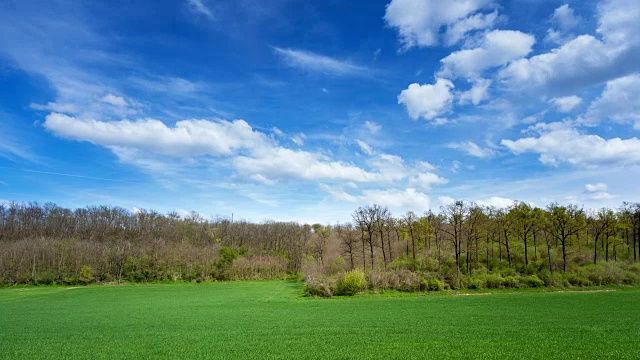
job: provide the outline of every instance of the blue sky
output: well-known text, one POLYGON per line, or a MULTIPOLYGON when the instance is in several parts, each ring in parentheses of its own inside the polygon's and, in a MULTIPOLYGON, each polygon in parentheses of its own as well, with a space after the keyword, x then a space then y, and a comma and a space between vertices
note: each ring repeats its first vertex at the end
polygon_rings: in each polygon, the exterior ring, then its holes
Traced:
POLYGON ((162 211, 196 211, 209 216, 231 216, 257 221, 269 219, 314 222, 348 221, 356 207, 374 203, 386 204, 397 215, 410 210, 420 213, 458 199, 503 207, 518 199, 543 207, 553 201, 578 204, 587 208, 616 207, 623 201, 639 201, 640 149, 640 6, 637 0, 568 1, 424 0, 354 1, 245 0, 237 1, 190 0, 162 1, 8 1, 0 3, 0 201, 51 201, 69 207, 103 204, 162 211))

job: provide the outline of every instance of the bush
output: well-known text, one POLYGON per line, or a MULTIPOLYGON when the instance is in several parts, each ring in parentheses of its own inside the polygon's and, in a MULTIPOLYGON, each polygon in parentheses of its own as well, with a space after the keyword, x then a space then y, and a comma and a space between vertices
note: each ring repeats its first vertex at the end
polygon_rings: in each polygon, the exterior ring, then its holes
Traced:
POLYGON ((535 275, 532 275, 525 278, 525 282, 528 287, 535 288, 542 287, 545 285, 544 281, 539 278, 539 277, 535 275))
POLYGON ((83 265, 80 271, 80 279, 83 283, 87 284, 93 281, 94 279, 94 272, 92 268, 87 265, 83 265))
POLYGON ((320 278, 318 279, 307 279, 305 286, 305 296, 324 297, 329 297, 333 296, 332 287, 329 278, 320 278))
POLYGON ((506 288, 519 288, 520 286, 520 282, 518 278, 514 276, 508 276, 504 278, 502 282, 502 286, 506 288))
POLYGON ((428 281, 428 287, 427 287, 429 291, 441 291, 445 289, 445 285, 442 281, 437 278, 434 278, 428 281))
POLYGON ((486 282, 487 288, 492 289, 497 289, 502 287, 503 285, 504 280, 500 275, 492 274, 488 274, 486 277, 486 282))
POLYGON ((479 278, 471 276, 468 276, 463 278, 463 286, 467 289, 481 289, 486 287, 485 281, 479 278))
POLYGON ((238 258, 238 252, 235 251, 227 247, 221 247, 219 251, 220 261, 221 265, 225 265, 230 264, 235 260, 238 258))
POLYGON ((364 291, 367 289, 367 281, 364 272, 360 270, 354 270, 347 272, 340 276, 336 285, 335 295, 346 295, 351 296, 364 291))

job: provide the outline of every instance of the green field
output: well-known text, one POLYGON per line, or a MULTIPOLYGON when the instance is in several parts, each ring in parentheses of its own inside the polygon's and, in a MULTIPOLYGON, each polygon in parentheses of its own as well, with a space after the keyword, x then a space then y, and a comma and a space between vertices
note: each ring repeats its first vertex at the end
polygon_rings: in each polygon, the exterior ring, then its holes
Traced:
POLYGON ((0 289, 0 359, 159 358, 289 358, 293 359, 340 358, 398 358, 585 359, 640 359, 640 288, 625 288, 610 292, 548 292, 502 293, 480 296, 417 296, 389 297, 381 296, 323 299, 300 298, 302 283, 279 281, 201 284, 68 287, 37 287, 0 289))

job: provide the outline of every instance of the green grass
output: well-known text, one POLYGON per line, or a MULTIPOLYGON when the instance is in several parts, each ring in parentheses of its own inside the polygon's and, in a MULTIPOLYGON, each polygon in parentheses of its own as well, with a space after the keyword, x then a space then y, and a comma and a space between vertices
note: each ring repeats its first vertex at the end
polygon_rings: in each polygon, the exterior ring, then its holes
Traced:
POLYGON ((77 288, 59 287, 33 287, 0 289, 0 359, 32 359, 239 358, 343 359, 370 358, 424 358, 547 359, 640 359, 640 288, 629 288, 597 293, 543 292, 502 293, 481 296, 411 296, 407 297, 365 296, 352 298, 300 299, 302 283, 279 281, 201 284, 161 285, 94 286, 77 288))

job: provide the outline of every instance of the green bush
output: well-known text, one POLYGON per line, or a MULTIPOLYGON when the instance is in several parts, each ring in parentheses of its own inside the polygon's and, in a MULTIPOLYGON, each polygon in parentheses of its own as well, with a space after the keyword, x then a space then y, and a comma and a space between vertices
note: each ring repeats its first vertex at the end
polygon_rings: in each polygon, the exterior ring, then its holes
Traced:
POLYGON ((363 271, 359 270, 354 270, 347 272, 340 276, 336 285, 335 290, 335 295, 346 295, 351 296, 364 291, 367 289, 367 282, 366 277, 363 271))
POLYGON ((225 265, 230 264, 235 260, 238 258, 238 252, 234 251, 234 250, 227 247, 221 247, 219 251, 220 261, 221 265, 225 265))
POLYGON ((83 265, 80 271, 80 279, 83 283, 87 284, 93 281, 94 279, 94 272, 92 268, 87 265, 83 265))
POLYGON ((463 284, 464 288, 469 289, 481 289, 486 287, 485 281, 482 279, 472 276, 467 276, 463 278, 463 284))
POLYGON ((525 278, 525 282, 528 287, 534 288, 543 287, 545 284, 545 282, 535 275, 532 275, 525 278))
POLYGON ((502 288, 504 280, 500 275, 494 274, 487 274, 485 280, 486 278, 486 284, 487 288, 494 289, 502 288))
POLYGON ((504 278, 502 282, 502 286, 506 288, 519 288, 520 286, 520 282, 518 278, 514 276, 508 276, 504 278))
POLYGON ((437 278, 434 278, 428 281, 428 290, 431 291, 441 291, 445 289, 445 285, 444 282, 443 282, 437 278))

